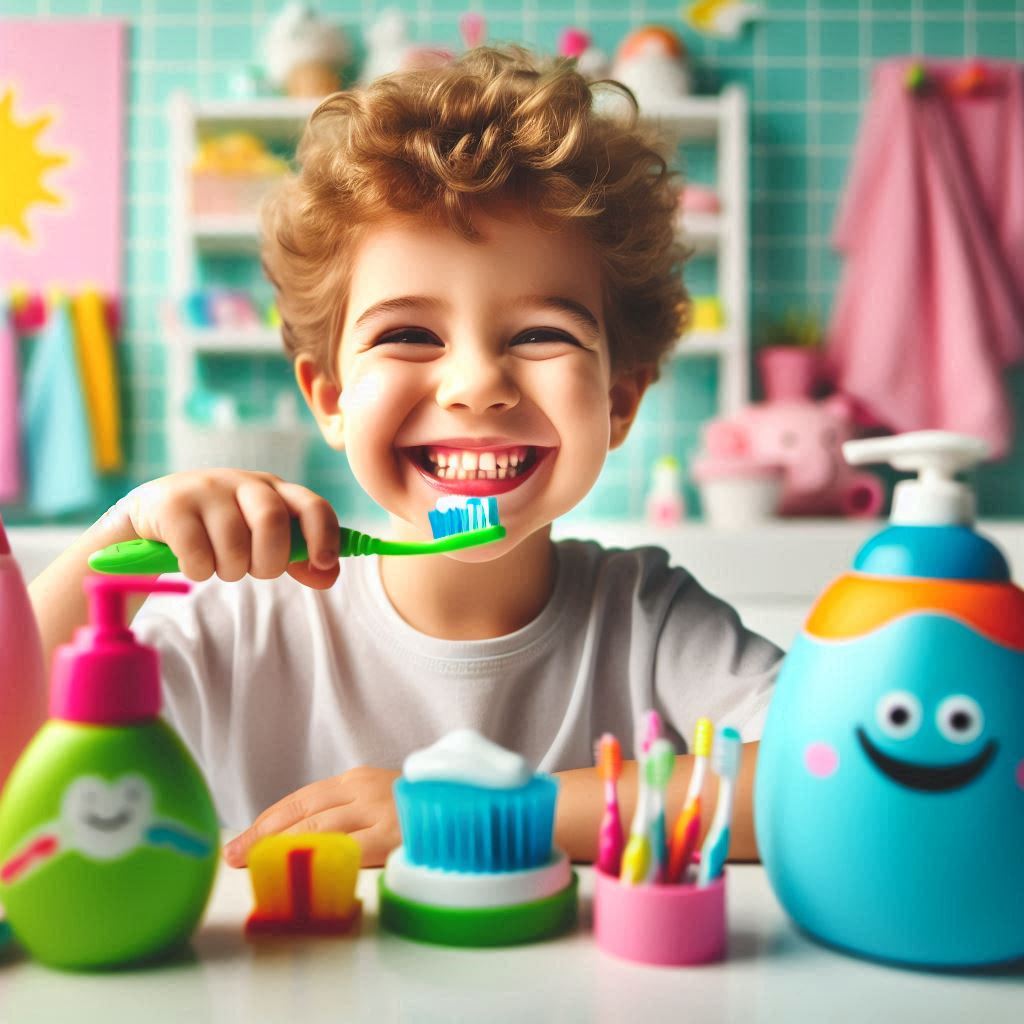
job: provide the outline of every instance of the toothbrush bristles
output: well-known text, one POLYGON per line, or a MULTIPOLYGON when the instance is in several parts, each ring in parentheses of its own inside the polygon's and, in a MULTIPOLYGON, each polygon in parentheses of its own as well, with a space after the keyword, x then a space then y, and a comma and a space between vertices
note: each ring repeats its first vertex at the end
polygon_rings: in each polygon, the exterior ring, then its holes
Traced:
POLYGON ((490 527, 500 525, 496 498, 462 497, 453 496, 439 499, 435 509, 428 514, 432 532, 434 539, 440 539, 490 527))

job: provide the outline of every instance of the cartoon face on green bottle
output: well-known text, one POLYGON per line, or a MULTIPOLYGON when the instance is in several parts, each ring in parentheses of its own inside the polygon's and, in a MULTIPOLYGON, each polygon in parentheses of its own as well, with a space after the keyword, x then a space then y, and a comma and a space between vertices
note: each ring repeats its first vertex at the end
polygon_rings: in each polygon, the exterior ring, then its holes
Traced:
POLYGON ((18 940, 38 959, 56 966, 79 968, 113 965, 150 957, 184 942, 196 924, 209 896, 218 860, 218 827, 210 796, 198 768, 176 734, 160 719, 133 726, 95 726, 51 720, 30 744, 8 781, 0 808, 0 896, 18 940))

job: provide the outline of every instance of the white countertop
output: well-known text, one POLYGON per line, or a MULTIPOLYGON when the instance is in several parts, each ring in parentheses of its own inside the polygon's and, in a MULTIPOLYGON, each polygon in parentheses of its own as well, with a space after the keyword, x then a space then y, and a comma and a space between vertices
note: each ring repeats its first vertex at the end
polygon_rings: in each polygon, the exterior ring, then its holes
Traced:
POLYGON ((545 943, 500 949, 466 950, 423 945, 377 930, 376 871, 362 871, 359 886, 365 910, 359 932, 340 938, 244 939, 242 925, 252 905, 247 873, 222 867, 204 922, 192 942, 192 957, 159 966, 102 974, 70 974, 53 971, 16 956, 0 961, 0 1020, 119 1024, 192 1024, 209 1021, 298 1022, 352 1022, 438 1024, 463 1021, 528 1024, 691 1022, 695 1024, 811 1021, 821 1024, 878 1022, 1020 1022, 1024 1005, 1024 969, 971 975, 906 971, 854 959, 822 948, 795 931, 771 893, 760 866, 729 867, 729 958, 718 965, 684 968, 649 967, 617 960, 597 950, 589 930, 590 868, 581 869, 581 926, 572 934, 545 943))

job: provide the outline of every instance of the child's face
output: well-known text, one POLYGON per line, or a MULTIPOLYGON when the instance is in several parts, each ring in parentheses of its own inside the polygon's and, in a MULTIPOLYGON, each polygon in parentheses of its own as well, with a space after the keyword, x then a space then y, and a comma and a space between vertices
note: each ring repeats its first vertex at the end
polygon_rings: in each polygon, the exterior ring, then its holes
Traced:
POLYGON ((429 536, 427 514, 443 494, 497 496, 500 519, 509 532, 506 542, 457 553, 461 560, 478 561, 496 557, 577 504, 595 483, 608 451, 624 439, 647 377, 612 379, 598 259, 582 232, 546 232, 522 218, 503 220, 482 216, 475 221, 484 238, 475 242, 416 218, 396 218, 369 230, 357 250, 336 367, 341 392, 319 377, 303 386, 329 444, 346 450, 357 481, 379 505, 429 536))

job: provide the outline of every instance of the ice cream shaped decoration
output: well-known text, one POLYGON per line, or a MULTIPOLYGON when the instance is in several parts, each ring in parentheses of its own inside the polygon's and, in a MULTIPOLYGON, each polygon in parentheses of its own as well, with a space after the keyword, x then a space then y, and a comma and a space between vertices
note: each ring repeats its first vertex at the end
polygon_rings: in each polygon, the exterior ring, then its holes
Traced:
POLYGON ((131 593, 188 591, 188 583, 146 577, 89 576, 85 581, 92 621, 54 654, 50 717, 16 763, 0 800, 0 897, 17 939, 36 959, 66 969, 106 967, 150 958, 186 941, 205 907, 218 861, 218 824, 212 801, 200 771, 178 736, 158 715, 161 701, 157 651, 138 643, 124 624, 126 596, 131 593))
POLYGON ((863 544, 852 569, 824 590, 783 664, 761 742, 755 794, 755 817, 762 860, 779 900, 800 927, 829 944, 863 956, 925 967, 978 966, 1024 957, 1024 605, 1024 591, 1012 583, 1006 559, 994 544, 972 528, 975 501, 971 490, 954 476, 984 458, 986 446, 976 439, 937 430, 846 443, 844 453, 851 463, 885 461, 919 476, 896 485, 890 525, 863 544))

